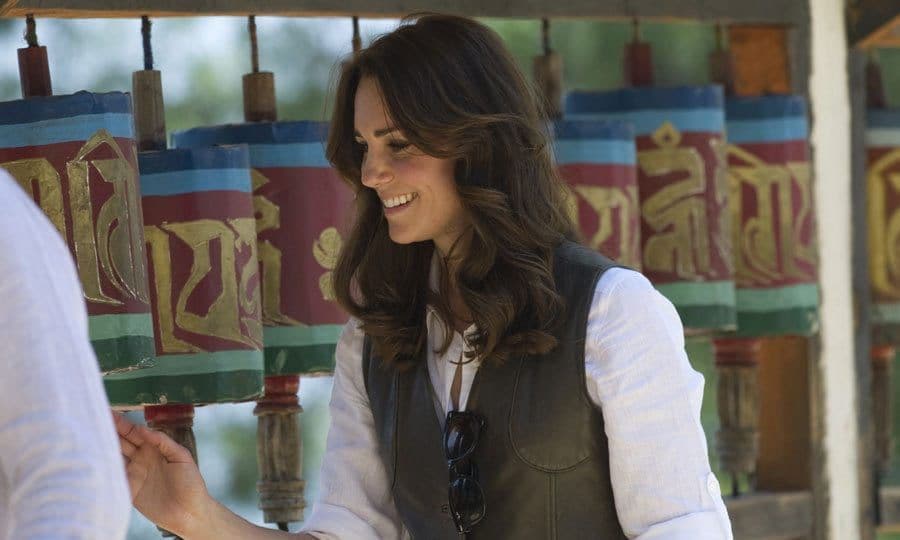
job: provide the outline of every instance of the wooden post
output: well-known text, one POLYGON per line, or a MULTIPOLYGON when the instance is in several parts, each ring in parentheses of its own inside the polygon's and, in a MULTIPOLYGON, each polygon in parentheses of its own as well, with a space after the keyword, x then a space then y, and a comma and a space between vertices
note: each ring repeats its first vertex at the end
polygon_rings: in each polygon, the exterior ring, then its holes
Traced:
POLYGON ((287 523, 302 520, 305 506, 304 491, 305 483, 302 477, 302 444, 299 415, 302 411, 297 395, 299 388, 299 375, 271 376, 265 378, 265 396, 258 401, 253 414, 258 417, 257 440, 257 455, 259 475, 257 486, 260 498, 258 507, 264 511, 264 521, 268 523, 278 523, 283 530, 287 530, 287 523))
POLYGON ((242 79, 243 89, 244 116, 246 122, 272 122, 277 120, 274 74, 270 72, 257 72, 245 74, 242 79))
POLYGON ((727 48, 727 29, 723 29, 722 23, 716 25, 716 48, 710 55, 709 66, 710 64, 710 81, 723 85, 725 95, 729 96, 734 94, 734 70, 732 54, 727 48))
POLYGON ((633 21, 633 38, 631 42, 626 44, 624 68, 625 68, 624 79, 627 85, 636 87, 653 86, 652 51, 650 44, 646 42, 640 41, 640 31, 639 22, 636 17, 633 21))
POLYGON ((28 15, 26 21, 27 26, 26 35, 28 47, 18 49, 18 58, 21 90, 23 98, 27 98, 52 95, 52 90, 47 51, 46 46, 38 46, 35 28, 35 22, 32 15, 28 15))
POLYGON ((721 338, 714 340, 715 362, 718 374, 718 409, 720 421, 720 428, 716 435, 716 445, 722 469, 730 473, 733 479, 732 494, 738 495, 738 477, 742 474, 748 475, 748 480, 752 487, 754 483, 754 474, 759 444, 759 407, 758 368, 762 343, 760 339, 721 338))
POLYGON ((891 437, 892 431, 891 416, 891 379, 892 365, 896 351, 894 347, 889 345, 875 346, 871 347, 872 371, 872 390, 873 420, 875 435, 875 461, 880 473, 885 473, 890 469, 891 451, 891 437))
POLYGON ((851 114, 851 124, 850 128, 852 169, 851 214, 852 232, 851 245, 854 335, 854 352, 858 438, 857 445, 857 462, 859 494, 859 522, 860 538, 867 540, 874 539, 880 512, 875 461, 875 428, 873 416, 873 402, 871 393, 873 381, 871 350, 871 302, 870 264, 868 254, 868 199, 866 183, 866 154, 865 131, 866 105, 866 53, 850 48, 846 67, 849 74, 851 114))
MULTIPOLYGON (((146 406, 144 410, 145 419, 150 428, 164 433, 181 445, 189 450, 195 463, 198 463, 195 437, 193 431, 194 406, 189 404, 166 405, 146 406)), ((180 538, 165 529, 159 528, 164 537, 180 538)))
POLYGON ((273 72, 259 72, 259 66, 255 15, 248 17, 248 30, 250 35, 252 72, 244 75, 242 80, 243 90, 244 118, 248 122, 273 122, 277 120, 277 114, 274 77, 273 72))
POLYGON ((133 73, 132 82, 132 94, 136 140, 138 151, 155 151, 167 149, 166 136, 165 113, 160 72, 153 69, 153 57, 151 43, 151 22, 148 16, 143 16, 141 29, 143 45, 144 70, 133 73))
POLYGON ((542 20, 542 32, 543 54, 534 58, 533 66, 535 83, 541 94, 541 100, 544 107, 545 117, 549 119, 561 118, 562 114, 563 63, 561 55, 551 49, 549 41, 549 22, 546 18, 542 20))
POLYGON ((133 73, 132 81, 135 133, 138 151, 152 151, 163 150, 167 149, 165 114, 160 71, 156 70, 141 70, 133 73))

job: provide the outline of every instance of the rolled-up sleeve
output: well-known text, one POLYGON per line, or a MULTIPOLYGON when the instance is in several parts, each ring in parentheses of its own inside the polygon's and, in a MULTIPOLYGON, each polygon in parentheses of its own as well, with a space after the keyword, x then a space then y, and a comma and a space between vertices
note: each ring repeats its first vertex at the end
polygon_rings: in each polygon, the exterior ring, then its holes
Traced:
POLYGON ((598 282, 589 316, 586 339, 585 359, 588 393, 602 411, 609 443, 610 469, 616 508, 623 529, 627 537, 642 540, 732 540, 731 526, 720 492, 718 482, 710 469, 705 436, 699 419, 704 385, 704 378, 690 366, 684 347, 683 328, 674 306, 639 273, 623 269, 611 269, 598 282))
POLYGON ((336 348, 336 363, 332 395, 329 409, 331 419, 322 466, 319 497, 308 520, 304 523, 304 531, 323 540, 374 540, 407 538, 396 511, 385 468, 380 458, 372 413, 369 404, 362 373, 362 349, 364 337, 357 320, 351 319, 344 328, 336 348))

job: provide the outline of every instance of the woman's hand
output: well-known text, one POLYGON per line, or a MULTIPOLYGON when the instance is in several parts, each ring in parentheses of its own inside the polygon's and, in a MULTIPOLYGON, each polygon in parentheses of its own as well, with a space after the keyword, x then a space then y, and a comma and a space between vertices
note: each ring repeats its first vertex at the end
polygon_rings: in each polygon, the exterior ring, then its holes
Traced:
POLYGON ((187 536, 208 517, 212 501, 198 468, 189 451, 164 434, 130 422, 123 415, 113 413, 122 453, 125 459, 127 475, 133 504, 138 511, 157 525, 183 537, 187 536))

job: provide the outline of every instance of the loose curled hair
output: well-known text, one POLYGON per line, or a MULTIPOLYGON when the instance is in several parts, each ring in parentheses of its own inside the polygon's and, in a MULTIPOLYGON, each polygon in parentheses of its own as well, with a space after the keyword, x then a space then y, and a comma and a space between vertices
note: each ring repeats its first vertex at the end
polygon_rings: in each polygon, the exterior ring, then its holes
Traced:
MULTIPOLYGON (((354 103, 357 86, 364 77, 374 78, 392 122, 414 146, 434 157, 454 160, 455 183, 470 225, 466 254, 456 269, 456 285, 479 331, 471 339, 473 354, 488 362, 503 362, 513 355, 547 353, 557 345, 552 333, 564 307, 553 278, 553 251, 562 240, 575 238, 574 227, 566 211, 565 191, 554 166, 545 123, 531 87, 497 34, 482 24, 462 17, 428 14, 405 20, 398 29, 382 36, 345 63, 341 70, 327 145, 327 158, 356 191, 356 218, 333 271, 336 298, 346 311, 362 321, 362 330, 372 338, 374 350, 389 365, 406 367, 423 358, 427 342, 426 305, 433 305, 446 325, 453 320, 447 294, 449 284, 446 263, 442 262, 442 281, 437 295, 429 288, 429 272, 435 247, 431 241, 400 245, 391 241, 381 202, 375 191, 361 185, 362 150, 354 141, 354 103)), ((446 351, 453 333, 447 332, 441 351, 446 351)))

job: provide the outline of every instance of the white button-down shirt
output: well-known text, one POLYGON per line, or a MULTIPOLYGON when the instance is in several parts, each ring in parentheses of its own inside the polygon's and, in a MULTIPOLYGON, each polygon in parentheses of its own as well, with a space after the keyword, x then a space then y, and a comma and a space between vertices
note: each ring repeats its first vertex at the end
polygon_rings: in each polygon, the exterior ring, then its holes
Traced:
MULTIPOLYGON (((711 473, 700 415, 704 377, 692 369, 685 352, 682 324, 672 304, 654 289, 645 276, 630 270, 616 268, 606 271, 598 281, 588 317, 585 352, 586 386, 591 401, 602 411, 608 440, 611 478, 618 517, 627 537, 643 540, 732 540, 730 523, 715 476, 711 473)), ((330 406, 331 422, 322 469, 319 499, 305 525, 305 530, 322 540, 409 539, 397 512, 380 454, 362 371, 362 348, 364 336, 353 318, 346 324, 337 347, 333 392, 330 406)), ((443 356, 433 352, 443 342, 443 327, 435 312, 429 309, 427 321, 429 342, 428 371, 444 414, 452 408, 450 392, 458 358, 469 348, 463 336, 455 331, 450 347, 443 356)), ((460 405, 464 409, 479 364, 477 360, 463 365, 460 405)))

